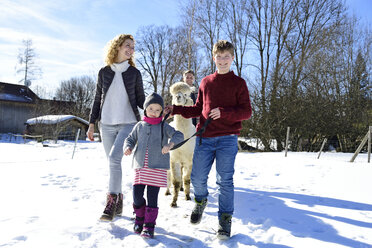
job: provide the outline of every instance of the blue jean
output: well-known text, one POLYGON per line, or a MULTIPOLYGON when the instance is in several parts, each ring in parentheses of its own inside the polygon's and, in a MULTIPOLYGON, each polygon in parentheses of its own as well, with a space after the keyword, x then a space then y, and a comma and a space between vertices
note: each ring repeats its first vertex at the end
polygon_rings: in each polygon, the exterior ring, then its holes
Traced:
POLYGON ((191 180, 194 190, 195 200, 200 201, 207 198, 208 194, 208 185, 207 187, 208 176, 215 159, 216 162, 216 178, 219 192, 218 201, 219 207, 218 216, 220 217, 222 213, 233 214, 234 210, 234 182, 233 184, 234 166, 235 158, 238 151, 237 139, 237 135, 228 135, 226 136, 222 136, 207 138, 202 138, 202 144, 199 146, 200 137, 197 137, 196 142, 193 159, 193 164, 191 176, 191 180))
POLYGON ((123 155, 123 149, 124 141, 134 127, 135 123, 127 124, 108 125, 101 123, 99 124, 102 141, 106 155, 108 159, 109 163, 109 171, 110 169, 109 177, 109 194, 115 194, 122 193, 122 168, 121 163, 123 155))

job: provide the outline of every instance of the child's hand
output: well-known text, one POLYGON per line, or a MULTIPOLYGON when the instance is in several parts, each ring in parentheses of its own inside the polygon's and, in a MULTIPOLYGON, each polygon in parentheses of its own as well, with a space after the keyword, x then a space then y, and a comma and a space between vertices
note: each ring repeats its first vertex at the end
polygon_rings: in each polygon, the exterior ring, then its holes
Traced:
POLYGON ((132 153, 132 149, 128 148, 127 147, 124 151, 124 155, 128 156, 129 155, 132 153))
POLYGON ((167 153, 173 148, 174 144, 172 141, 170 144, 166 145, 162 148, 162 154, 166 154, 167 153))
POLYGON ((211 110, 209 114, 209 118, 210 117, 214 120, 219 119, 221 117, 221 113, 219 109, 220 108, 215 108, 211 110))

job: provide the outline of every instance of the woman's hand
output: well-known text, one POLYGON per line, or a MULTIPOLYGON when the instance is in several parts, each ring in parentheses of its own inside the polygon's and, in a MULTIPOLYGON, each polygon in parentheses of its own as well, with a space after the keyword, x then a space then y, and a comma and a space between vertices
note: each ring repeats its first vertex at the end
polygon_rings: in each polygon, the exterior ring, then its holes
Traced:
POLYGON ((95 124, 91 123, 90 122, 88 130, 86 134, 88 138, 90 141, 94 141, 94 125, 95 124))

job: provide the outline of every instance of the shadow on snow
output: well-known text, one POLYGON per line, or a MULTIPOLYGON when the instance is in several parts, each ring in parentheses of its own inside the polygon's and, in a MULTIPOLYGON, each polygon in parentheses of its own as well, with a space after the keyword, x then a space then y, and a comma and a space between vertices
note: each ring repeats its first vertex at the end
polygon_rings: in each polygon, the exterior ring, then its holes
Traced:
MULTIPOLYGON (((315 239, 330 243, 334 243, 350 247, 371 247, 371 244, 365 243, 345 237, 341 236, 333 226, 321 220, 323 218, 365 228, 372 228, 372 223, 339 216, 334 216, 324 213, 291 207, 286 204, 284 199, 289 200, 297 204, 304 205, 309 207, 322 206, 333 208, 363 211, 372 211, 372 205, 361 203, 324 197, 314 196, 292 193, 272 192, 251 190, 243 188, 235 188, 235 208, 247 210, 245 211, 236 211, 234 217, 241 219, 244 224, 252 223, 258 225, 262 225, 262 228, 267 229, 274 226, 289 231, 296 237, 306 237, 315 239)), ((268 247, 257 244, 258 247, 268 247)))

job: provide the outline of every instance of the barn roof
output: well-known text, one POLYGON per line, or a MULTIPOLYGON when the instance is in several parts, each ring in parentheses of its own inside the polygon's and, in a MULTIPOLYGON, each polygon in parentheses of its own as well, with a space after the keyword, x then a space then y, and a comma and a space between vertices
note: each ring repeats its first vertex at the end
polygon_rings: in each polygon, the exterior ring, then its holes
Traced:
POLYGON ((26 122, 26 124, 32 125, 41 124, 49 124, 51 125, 63 122, 70 120, 76 120, 86 125, 89 125, 89 122, 79 117, 72 115, 44 115, 46 116, 41 116, 29 119, 26 122))
POLYGON ((21 102, 24 103, 33 103, 39 98, 31 89, 26 86, 22 85, 12 84, 1 82, 0 83, 0 100, 3 101, 21 102))

